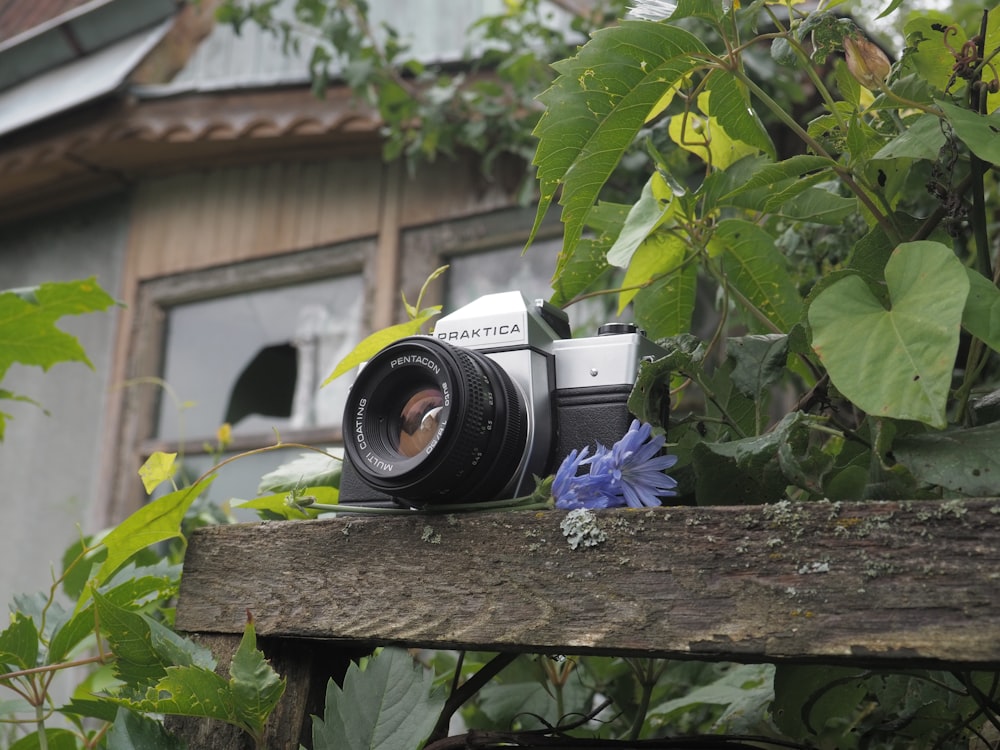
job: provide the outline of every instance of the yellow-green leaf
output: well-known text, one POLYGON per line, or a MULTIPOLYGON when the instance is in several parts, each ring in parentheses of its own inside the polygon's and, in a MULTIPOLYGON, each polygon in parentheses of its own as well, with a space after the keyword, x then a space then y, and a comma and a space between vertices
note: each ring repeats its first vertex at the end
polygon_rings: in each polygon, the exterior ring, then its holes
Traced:
POLYGON ((138 472, 147 494, 151 494, 155 488, 165 481, 172 479, 176 471, 176 459, 177 453, 168 453, 157 451, 148 457, 138 472))
POLYGON ((337 378, 367 361, 377 353, 390 344, 402 338, 419 333, 424 323, 440 312, 441 306, 434 306, 421 311, 419 315, 408 321, 378 331, 370 335, 360 342, 352 351, 339 362, 332 372, 322 383, 321 387, 325 386, 337 378))
MULTIPOLYGON (((680 147, 694 154, 717 169, 725 169, 741 158, 757 153, 756 147, 730 137, 715 117, 699 115, 692 111, 672 117, 668 127, 668 132, 672 140, 680 147)), ((703 94, 698 97, 699 109, 703 112, 707 112, 708 94, 703 94)))
POLYGON ((646 238, 634 252, 622 283, 622 290, 619 294, 619 316, 646 283, 677 268, 684 260, 686 247, 683 239, 673 233, 655 232, 646 238))
POLYGON ((98 584, 107 581, 113 573, 139 551, 155 543, 181 536, 181 522, 189 507, 200 494, 206 490, 213 480, 213 475, 195 485, 167 494, 145 505, 112 530, 102 541, 102 545, 107 548, 108 554, 96 576, 98 584))

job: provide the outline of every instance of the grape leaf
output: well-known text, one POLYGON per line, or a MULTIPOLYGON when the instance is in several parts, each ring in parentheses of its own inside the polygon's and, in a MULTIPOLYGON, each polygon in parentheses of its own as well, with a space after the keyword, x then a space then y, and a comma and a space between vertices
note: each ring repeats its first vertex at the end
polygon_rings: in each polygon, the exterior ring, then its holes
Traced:
POLYGON ((315 750, 414 750, 430 734, 444 705, 444 690, 433 688, 434 674, 416 664, 405 650, 386 648, 370 659, 363 670, 352 663, 348 669, 342 690, 332 679, 328 685, 324 718, 313 717, 313 743, 315 750))

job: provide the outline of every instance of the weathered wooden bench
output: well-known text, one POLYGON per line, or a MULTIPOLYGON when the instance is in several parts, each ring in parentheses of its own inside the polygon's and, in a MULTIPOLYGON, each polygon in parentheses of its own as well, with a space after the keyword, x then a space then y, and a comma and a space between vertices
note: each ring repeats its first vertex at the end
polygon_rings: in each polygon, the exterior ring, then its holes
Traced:
MULTIPOLYGON (((1000 498, 965 501, 832 503, 600 511, 589 545, 574 542, 560 526, 567 514, 558 511, 374 517, 248 524, 200 529, 190 539, 175 625, 209 645, 227 666, 251 611, 263 651, 287 680, 286 694, 268 724, 268 748, 310 746, 309 715, 321 713, 327 680, 342 673, 350 659, 378 645, 515 652, 630 655, 751 662, 807 661, 835 664, 1000 668, 1000 498)), ((192 747, 222 750, 249 747, 238 731, 219 723, 181 720, 172 726, 192 747)))

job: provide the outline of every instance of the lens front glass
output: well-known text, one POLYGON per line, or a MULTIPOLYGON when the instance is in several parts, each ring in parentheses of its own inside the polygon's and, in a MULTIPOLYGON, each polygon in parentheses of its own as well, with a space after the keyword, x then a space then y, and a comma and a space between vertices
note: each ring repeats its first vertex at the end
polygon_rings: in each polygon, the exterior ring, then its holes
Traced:
POLYGON ((438 432, 440 415, 445 402, 442 391, 435 387, 419 389, 408 397, 399 414, 398 428, 392 436, 395 450, 407 457, 413 457, 425 449, 438 432))

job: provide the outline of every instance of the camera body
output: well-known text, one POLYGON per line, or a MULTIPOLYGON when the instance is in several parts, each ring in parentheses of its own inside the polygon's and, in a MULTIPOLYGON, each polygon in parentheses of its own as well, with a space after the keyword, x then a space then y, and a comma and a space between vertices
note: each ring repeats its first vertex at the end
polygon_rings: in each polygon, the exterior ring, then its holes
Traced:
POLYGON ((549 475, 572 450, 599 442, 609 446, 624 435, 633 419, 626 405, 643 360, 662 357, 666 352, 630 324, 616 323, 601 326, 596 336, 572 339, 566 313, 545 301, 528 302, 518 291, 483 296, 439 320, 432 336, 409 336, 385 347, 360 369, 347 400, 343 422, 345 457, 340 492, 340 503, 384 504, 389 502, 416 507, 516 497, 532 492, 534 477, 549 475))

